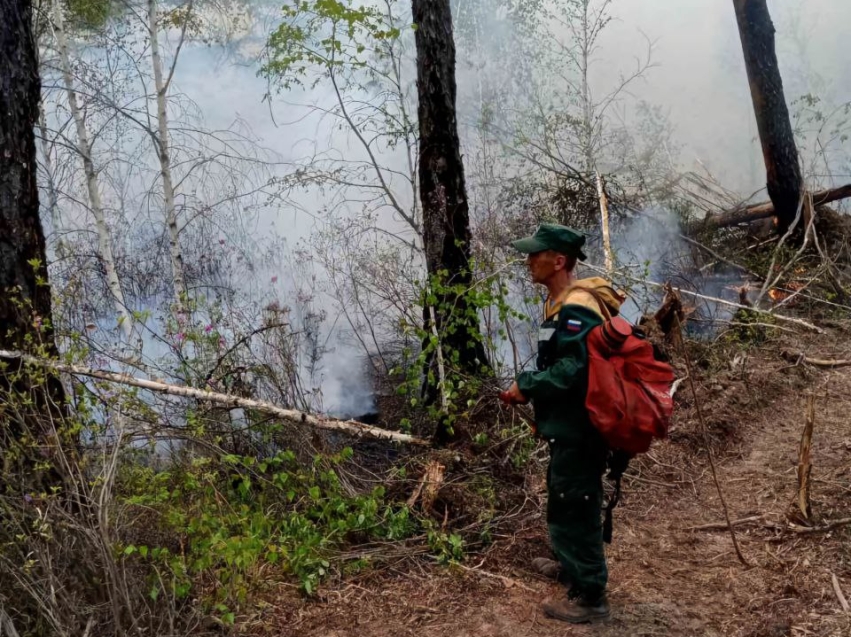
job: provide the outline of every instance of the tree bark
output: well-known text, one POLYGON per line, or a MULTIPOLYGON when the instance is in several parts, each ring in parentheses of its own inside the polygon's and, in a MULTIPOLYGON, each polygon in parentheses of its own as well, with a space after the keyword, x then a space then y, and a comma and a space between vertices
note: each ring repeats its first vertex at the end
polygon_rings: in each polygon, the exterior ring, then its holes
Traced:
POLYGON ((66 33, 64 29, 64 18, 62 6, 58 0, 53 0, 54 4, 53 18, 63 79, 72 117, 74 121, 77 135, 77 150, 82 160, 86 182, 89 206, 94 217, 98 240, 98 251, 105 273, 114 308, 127 345, 131 347, 140 347, 140 343, 133 343, 133 319, 127 307, 122 287, 118 275, 112 248, 112 243, 104 212, 100 193, 99 182, 92 158, 91 145, 87 129, 74 86, 66 33))
POLYGON ((179 230, 170 159, 169 142, 169 132, 167 114, 167 96, 168 86, 163 76, 163 68, 158 39, 157 14, 157 0, 148 0, 148 26, 150 33, 151 55, 155 84, 158 126, 158 156, 162 181, 166 223, 168 229, 170 253, 172 268, 172 280, 177 313, 183 313, 187 296, 183 260, 179 242, 179 230))
MULTIPOLYGON (((480 331, 478 313, 470 303, 467 293, 472 284, 469 211, 457 126, 456 103, 455 54, 450 0, 412 0, 412 11, 416 29, 417 72, 419 131, 419 185, 423 219, 423 243, 428 276, 428 286, 423 303, 424 346, 428 346, 435 331, 439 333, 435 347, 440 348, 444 361, 451 364, 453 371, 476 376, 489 366, 480 331)), ((437 360, 436 351, 428 357, 423 391, 426 401, 433 404, 438 395, 438 384, 434 368, 437 360)), ((443 443, 449 439, 451 429, 442 421, 435 433, 436 442, 443 443)))
MULTIPOLYGON (((37 54, 32 28, 33 7, 30 0, 0 0, 0 115, 0 261, 0 347, 7 349, 39 350, 41 354, 56 355, 56 348, 53 339, 51 297, 47 279, 45 239, 40 222, 36 169, 36 145, 34 129, 39 114, 40 90, 37 54)), ((60 380, 53 374, 29 374, 17 360, 2 359, 6 366, 0 372, 0 449, 31 439, 35 441, 35 449, 28 442, 22 450, 24 463, 33 463, 50 457, 56 441, 55 433, 63 413, 64 393, 60 380)), ((6 471, 17 454, 0 452, 6 471)), ((11 482, 12 476, 4 472, 4 479, 11 482)))
MULTIPOLYGON (((477 312, 470 304, 466 292, 472 284, 469 211, 456 117, 455 48, 449 0, 412 0, 413 19, 416 24, 417 73, 419 129, 419 180, 423 219, 423 242, 430 287, 437 301, 434 305, 435 323, 440 334, 444 357, 453 361, 459 371, 475 375, 489 365, 482 341, 477 312)), ((426 299, 423 314, 426 333, 431 333, 431 320, 426 299)), ((433 386, 427 393, 432 399, 436 396, 433 386)))
POLYGON ((766 167, 768 193, 773 205, 780 233, 785 233, 795 220, 802 193, 803 183, 799 161, 775 50, 774 28, 765 0, 733 0, 753 104, 766 167))

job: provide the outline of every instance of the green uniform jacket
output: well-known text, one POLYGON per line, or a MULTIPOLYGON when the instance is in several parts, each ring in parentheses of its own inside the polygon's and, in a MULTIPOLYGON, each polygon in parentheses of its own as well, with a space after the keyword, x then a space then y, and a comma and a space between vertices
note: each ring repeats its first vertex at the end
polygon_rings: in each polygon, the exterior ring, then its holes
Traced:
MULTIPOLYGON (((558 315, 542 324, 537 361, 538 371, 521 373, 516 380, 522 394, 530 400, 534 408, 538 435, 552 444, 578 452, 578 458, 586 458, 597 466, 600 451, 605 445, 602 437, 590 421, 585 405, 588 378, 587 371, 587 352, 586 339, 589 331, 603 322, 598 313, 580 305, 568 304, 561 307, 558 315)), ((583 467, 575 466, 580 474, 583 467)))

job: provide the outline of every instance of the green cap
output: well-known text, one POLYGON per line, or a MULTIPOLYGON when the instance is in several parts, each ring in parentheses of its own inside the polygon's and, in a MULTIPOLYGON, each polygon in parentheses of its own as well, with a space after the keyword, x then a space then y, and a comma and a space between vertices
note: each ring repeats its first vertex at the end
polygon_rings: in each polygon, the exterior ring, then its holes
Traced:
POLYGON ((585 240, 584 236, 564 226, 555 224, 541 224, 533 236, 520 239, 512 242, 512 246, 521 253, 530 254, 550 250, 569 256, 576 257, 581 260, 586 260, 586 256, 582 250, 585 240))

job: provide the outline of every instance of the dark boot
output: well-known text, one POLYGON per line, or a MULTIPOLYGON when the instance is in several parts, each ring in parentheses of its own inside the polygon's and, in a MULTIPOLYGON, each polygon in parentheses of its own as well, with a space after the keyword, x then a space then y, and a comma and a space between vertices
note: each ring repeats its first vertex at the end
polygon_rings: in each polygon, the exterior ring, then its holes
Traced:
POLYGON ((540 557, 532 559, 531 566, 533 571, 545 577, 556 580, 558 579, 561 572, 561 566, 557 561, 547 558, 540 557))
POLYGON ((610 609, 605 594, 593 601, 580 596, 566 596, 543 603, 543 610, 548 617, 575 624, 588 623, 593 623, 606 620, 610 617, 610 609))

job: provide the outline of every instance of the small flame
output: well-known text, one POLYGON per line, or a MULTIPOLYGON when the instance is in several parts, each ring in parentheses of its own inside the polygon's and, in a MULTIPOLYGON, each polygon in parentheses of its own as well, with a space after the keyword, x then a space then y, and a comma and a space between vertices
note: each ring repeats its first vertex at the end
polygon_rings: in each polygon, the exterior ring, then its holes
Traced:
POLYGON ((782 300, 788 296, 788 294, 776 288, 769 290, 768 294, 771 299, 776 303, 782 300))

